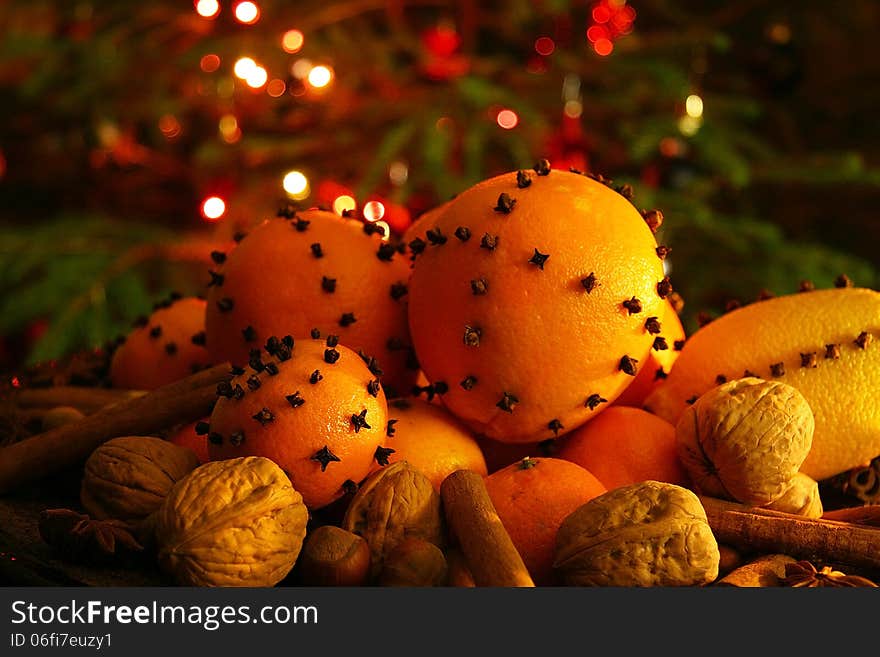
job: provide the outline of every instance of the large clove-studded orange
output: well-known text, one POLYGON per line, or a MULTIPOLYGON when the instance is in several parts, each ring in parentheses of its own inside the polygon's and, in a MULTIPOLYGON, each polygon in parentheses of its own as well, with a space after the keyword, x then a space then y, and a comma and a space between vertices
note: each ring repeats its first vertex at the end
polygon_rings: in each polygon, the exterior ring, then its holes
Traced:
POLYGON ((137 390, 151 390, 188 376, 194 372, 209 365, 212 361, 205 347, 205 301, 194 297, 174 299, 158 304, 153 312, 126 336, 125 342, 114 351, 110 369, 110 378, 113 387, 137 390))
POLYGON ((262 346, 271 335, 292 335, 296 338, 306 337, 316 328, 321 335, 337 334, 342 344, 376 359, 383 384, 406 394, 414 381, 418 365, 413 357, 408 334, 406 312, 410 262, 377 233, 367 229, 375 226, 320 210, 308 210, 267 220, 257 226, 227 255, 218 257, 213 284, 209 289, 206 322, 208 348, 214 357, 241 365, 247 362, 251 348, 262 346))
POLYGON ((280 346, 272 350, 276 355, 255 356, 244 371, 218 387, 219 398, 209 421, 208 448, 212 460, 249 456, 266 456, 283 469, 310 509, 321 508, 341 497, 352 485, 360 482, 370 470, 377 452, 386 439, 387 404, 384 392, 365 362, 357 353, 339 344, 332 337, 329 341, 306 339, 293 341, 286 336, 278 340, 280 346))
POLYGON ((645 328, 646 318, 663 314, 668 284, 653 233, 637 209, 622 194, 591 177, 537 166, 526 187, 519 185, 516 171, 485 180, 455 197, 437 217, 431 230, 450 237, 444 244, 429 243, 416 258, 410 283, 409 325, 417 356, 428 379, 449 384, 442 403, 476 432, 504 442, 534 442, 563 435, 599 413, 629 385, 646 359, 656 337, 645 328), (472 237, 463 241, 452 236, 463 226, 472 237))

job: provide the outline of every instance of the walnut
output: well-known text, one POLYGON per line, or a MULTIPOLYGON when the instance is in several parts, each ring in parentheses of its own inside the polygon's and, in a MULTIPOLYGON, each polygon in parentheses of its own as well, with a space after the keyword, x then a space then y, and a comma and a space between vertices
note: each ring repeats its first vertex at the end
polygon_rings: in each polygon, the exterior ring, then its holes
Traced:
POLYGON ((709 584, 718 577, 720 556, 719 549, 699 499, 692 491, 676 485, 657 481, 645 481, 614 489, 589 501, 570 514, 563 522, 557 533, 554 568, 563 584, 582 586, 692 586, 709 584))
POLYGON ((800 471, 792 479, 789 486, 781 496, 765 507, 773 510, 803 516, 809 518, 821 518, 824 512, 818 482, 800 471))
POLYGON ((264 457, 241 457, 228 460, 209 462, 199 467, 175 485, 166 498, 156 517, 156 540, 159 565, 183 586, 237 586, 266 587, 273 586, 286 577, 296 562, 305 536, 308 513, 301 496, 292 486, 287 476, 274 462, 264 457))
POLYGON ((158 509, 167 494, 174 484, 194 469, 200 462, 193 451, 154 437, 131 436, 112 439, 97 448, 86 461, 80 492, 81 503, 92 517, 100 519, 119 519, 133 522, 142 520, 158 509))
POLYGON ((748 505, 765 506, 782 496, 810 451, 814 429, 814 418, 809 404, 800 392, 792 386, 778 381, 765 381, 751 376, 722 384, 703 394, 683 413, 675 428, 679 455, 697 493, 723 499, 731 499, 748 505))
POLYGON ((371 552, 371 573, 374 578, 380 573, 386 556, 406 537, 420 538, 442 547, 444 534, 439 495, 428 478, 405 461, 399 461, 374 472, 362 484, 349 505, 343 518, 342 527, 363 537, 369 543, 371 552))

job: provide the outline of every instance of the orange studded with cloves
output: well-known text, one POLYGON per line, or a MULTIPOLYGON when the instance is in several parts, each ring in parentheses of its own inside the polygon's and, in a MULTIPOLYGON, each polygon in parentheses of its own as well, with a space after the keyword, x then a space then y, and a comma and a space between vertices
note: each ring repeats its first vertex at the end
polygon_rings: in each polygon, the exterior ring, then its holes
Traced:
POLYGON ((408 280, 411 262, 390 243, 383 240, 380 227, 319 210, 288 212, 259 224, 231 251, 219 259, 207 297, 206 329, 208 350, 219 363, 226 359, 238 366, 247 362, 250 350, 263 344, 272 335, 309 336, 314 328, 322 335, 338 334, 341 344, 374 357, 382 371, 382 384, 406 394, 416 377, 418 365, 413 355, 407 327, 408 280))
POLYGON ((207 430, 208 451, 212 460, 251 456, 262 456, 271 459, 283 469, 309 509, 321 508, 331 503, 360 483, 383 453, 388 423, 386 398, 367 362, 354 351, 338 343, 335 335, 321 340, 270 336, 268 350, 255 349, 246 367, 236 369, 232 380, 218 385, 218 400, 209 419, 207 430))
POLYGON ((672 283, 665 276, 656 238, 637 207, 607 180, 553 169, 544 160, 529 171, 507 173, 482 182, 456 196, 433 218, 432 230, 444 235, 470 235, 470 240, 452 238, 436 245, 423 235, 412 238, 426 242, 414 262, 409 295, 409 326, 416 352, 427 379, 450 384, 441 398, 448 409, 477 433, 502 442, 533 442, 564 435, 607 407, 631 383, 648 356, 656 337, 646 326, 647 318, 663 316, 672 283), (602 399, 601 403, 584 403, 588 399, 602 399))

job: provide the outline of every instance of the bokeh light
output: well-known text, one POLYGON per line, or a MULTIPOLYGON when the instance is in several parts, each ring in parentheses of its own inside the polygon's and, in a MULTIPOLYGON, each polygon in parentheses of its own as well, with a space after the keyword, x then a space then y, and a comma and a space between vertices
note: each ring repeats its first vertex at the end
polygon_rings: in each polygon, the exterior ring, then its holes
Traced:
POLYGON ((374 225, 382 230, 382 233, 381 233, 383 241, 390 239, 391 231, 390 226, 387 222, 383 221, 376 221, 374 225))
POLYGON ((210 73, 215 71, 219 68, 221 61, 219 56, 213 53, 204 55, 200 60, 200 67, 202 71, 210 73))
POLYGON ((260 16, 260 9, 254 2, 248 1, 244 1, 236 4, 233 11, 236 19, 240 22, 248 25, 256 23, 260 16))
POLYGON ((241 79, 246 80, 249 75, 257 66, 256 62, 251 57, 240 57, 235 63, 233 69, 235 75, 241 79))
POLYGON ((164 137, 170 141, 180 136, 182 132, 182 127, 176 117, 170 114, 165 114, 158 120, 158 126, 164 137))
POLYGON ((354 211, 357 207, 357 202, 352 196, 345 194, 346 195, 341 195, 334 199, 332 207, 335 213, 341 215, 346 211, 354 211))
POLYGON ((270 97, 277 98, 283 96, 286 90, 286 84, 282 79, 275 78, 268 82, 266 89, 267 93, 270 97))
POLYGON ((685 107, 687 115, 694 118, 700 118, 703 113, 703 101, 701 97, 695 94, 691 94, 686 99, 685 107))
POLYGON ((282 183, 283 189, 291 196, 296 199, 305 198, 308 194, 309 186, 309 182, 306 176, 301 171, 293 170, 285 174, 282 183))
POLYGON ((258 89, 265 85, 268 78, 268 74, 265 68, 257 65, 249 72, 245 80, 246 84, 251 88, 258 89))
POLYGON ((610 54, 613 50, 613 44, 610 39, 605 38, 597 39, 593 46, 596 53, 601 56, 606 56, 610 54))
POLYGON ((311 86, 315 88, 323 88, 330 84, 333 77, 332 69, 323 65, 318 65, 311 69, 308 74, 308 81, 311 86))
POLYGON ((512 110, 508 109, 504 109, 499 111, 496 117, 496 121, 499 126, 504 129, 513 129, 519 123, 519 116, 512 110))
POLYGON ((235 143, 241 138, 241 131, 239 127, 237 118, 231 114, 226 114, 219 120, 219 130, 222 138, 228 143, 235 143))
POLYGON ((702 123, 701 119, 690 116, 681 116, 678 122, 679 131, 685 136, 689 137, 695 135, 699 130, 702 123))
POLYGON ((565 115, 570 118, 579 118, 582 114, 583 110, 583 106, 581 101, 577 100, 569 100, 565 102, 563 110, 565 115))
POLYGON ((394 161, 389 167, 389 179, 391 183, 397 186, 401 186, 407 182, 409 170, 408 171, 408 166, 405 162, 399 161, 394 161))
POLYGON ((363 209, 363 214, 366 221, 371 222, 376 222, 383 218, 385 214, 385 207, 383 203, 379 201, 374 200, 366 203, 363 209))
POLYGON ((301 80, 306 78, 309 74, 313 67, 310 60, 303 58, 295 61, 291 66, 291 74, 296 78, 301 80))
POLYGON ((225 214, 226 208, 226 204, 224 200, 216 195, 205 198, 201 205, 201 213, 204 219, 211 222, 217 221, 225 214))
POLYGON ((220 6, 218 0, 196 0, 195 4, 195 8, 200 17, 212 19, 215 18, 220 12, 220 6))
POLYGON ((299 51, 304 46, 304 36, 302 32, 296 29, 291 29, 284 33, 282 37, 282 49, 289 54, 293 54, 299 51))
POLYGON ((555 50, 555 43, 551 37, 543 36, 536 39, 534 46, 536 52, 543 56, 550 56, 555 50))

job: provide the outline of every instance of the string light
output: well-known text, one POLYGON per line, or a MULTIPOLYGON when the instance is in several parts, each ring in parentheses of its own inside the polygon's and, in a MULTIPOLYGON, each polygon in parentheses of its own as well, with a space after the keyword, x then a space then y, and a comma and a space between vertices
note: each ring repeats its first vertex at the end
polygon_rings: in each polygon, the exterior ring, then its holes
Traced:
POLYGON ((308 74, 308 81, 311 86, 315 88, 323 88, 330 84, 333 77, 333 73, 332 69, 326 66, 321 65, 311 68, 308 74))
POLYGON ((354 211, 357 207, 357 202, 351 195, 339 195, 333 202, 333 211, 341 216, 345 211, 354 211))
POLYGON ((212 196, 205 198, 201 205, 201 213, 205 221, 214 222, 220 219, 224 214, 226 210, 226 205, 223 199, 217 196, 212 196))
POLYGON ((249 25, 256 23, 260 16, 260 9, 254 2, 246 1, 237 3, 234 8, 234 14, 236 19, 241 23, 249 25))
POLYGON ((392 184, 399 186, 405 184, 408 178, 408 168, 407 164, 401 161, 394 161, 389 168, 389 179, 392 184))
POLYGON ((286 84, 282 79, 275 78, 269 82, 266 89, 267 93, 270 97, 277 98, 285 94, 286 88, 286 84))
POLYGON ((200 60, 200 66, 201 70, 208 73, 216 71, 219 68, 221 61, 219 56, 215 54, 205 54, 200 60))
POLYGON ((391 232, 390 226, 387 222, 383 221, 375 221, 374 225, 382 229, 382 241, 389 241, 391 232))
POLYGON ((302 199, 309 195, 309 182, 306 176, 301 172, 297 170, 292 170, 285 174, 282 183, 283 188, 289 195, 295 199, 302 199))
POLYGON ((233 69, 235 75, 241 79, 246 80, 249 75, 257 66, 256 62, 251 57, 240 57, 235 63, 233 69))
POLYGON ((383 203, 379 201, 374 200, 368 202, 364 205, 363 212, 364 217, 367 222, 376 222, 383 218, 385 214, 385 207, 383 203))
POLYGON ((685 107, 687 115, 693 118, 700 118, 703 113, 703 101, 701 97, 695 94, 691 94, 686 99, 685 107))
POLYGON ((565 102, 563 110, 565 115, 570 118, 578 118, 582 115, 583 107, 581 101, 577 100, 569 100, 565 102))
POLYGON ((289 54, 293 54, 301 50, 304 44, 304 36, 302 32, 296 29, 291 29, 284 33, 282 37, 282 49, 289 54))
POLYGON ((231 114, 222 116, 219 122, 219 130, 223 139, 228 143, 236 143, 241 137, 241 131, 238 124, 237 118, 231 114))
POLYGON ((519 121, 519 116, 512 110, 508 109, 504 109, 499 111, 496 117, 496 122, 501 128, 509 130, 515 128, 519 121))
POLYGON ((249 72, 245 80, 246 84, 251 88, 258 89, 265 85, 268 78, 268 74, 265 68, 257 65, 249 72))
POLYGON ((696 134, 701 126, 703 120, 690 116, 681 116, 678 121, 678 127, 680 132, 685 136, 689 137, 696 134))
POLYGON ((182 132, 182 127, 178 120, 172 114, 165 114, 158 120, 158 126, 164 137, 170 141, 178 137, 182 132))
POLYGON ((536 39, 534 46, 536 52, 543 56, 550 56, 555 50, 555 43, 551 37, 543 36, 536 39))
POLYGON ((303 58, 295 61, 291 66, 290 70, 292 75, 296 78, 301 80, 307 77, 313 66, 310 60, 303 58))
POLYGON ((203 18, 212 19, 218 15, 220 11, 220 6, 218 0, 196 0, 195 4, 195 8, 198 14, 203 18))

